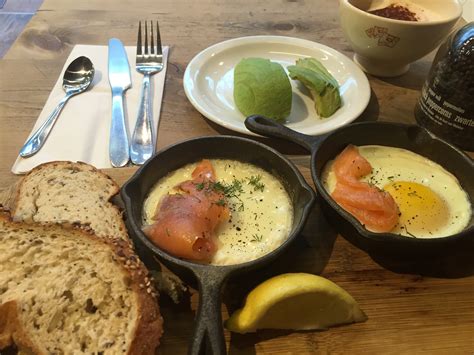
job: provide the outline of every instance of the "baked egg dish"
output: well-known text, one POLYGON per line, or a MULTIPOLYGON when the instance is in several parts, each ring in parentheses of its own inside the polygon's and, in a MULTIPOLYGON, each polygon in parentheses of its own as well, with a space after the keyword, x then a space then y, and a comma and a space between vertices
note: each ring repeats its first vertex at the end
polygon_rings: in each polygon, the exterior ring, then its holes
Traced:
MULTIPOLYGON (((461 232, 470 222, 472 214, 472 208, 469 197, 460 184, 457 178, 440 165, 422 156, 405 149, 375 145, 357 147, 359 155, 371 165, 371 171, 357 180, 373 189, 375 187, 382 195, 390 197, 395 203, 398 208, 398 219, 389 230, 375 230, 368 227, 365 222, 350 210, 353 206, 347 208, 336 200, 341 206, 356 217, 367 229, 378 232, 388 232, 414 238, 433 238, 446 237, 461 232)), ((321 176, 323 185, 333 197, 338 181, 333 164, 338 158, 326 164, 321 176)), ((348 159, 349 164, 354 163, 354 159, 348 159)), ((356 165, 355 170, 360 169, 356 165)), ((356 198, 360 201, 360 195, 356 198)))
MULTIPOLYGON (((159 180, 152 188, 145 201, 143 209, 143 224, 147 230, 158 222, 167 223, 161 216, 165 206, 172 212, 170 223, 163 227, 162 243, 157 245, 174 256, 215 265, 231 265, 255 260, 278 248, 289 237, 293 224, 293 206, 290 196, 279 179, 263 169, 252 164, 226 159, 213 159, 189 164, 174 171, 159 180), (207 224, 211 219, 216 221, 211 228, 200 228, 202 223, 207 224), (187 190, 190 184, 193 194, 183 193, 182 189, 187 190), (190 203, 183 203, 184 198, 191 199, 190 203), (203 221, 195 219, 203 216, 203 221), (190 252, 183 252, 187 247, 190 252), (172 201, 178 204, 172 206, 172 201), (191 211, 185 211, 189 206, 191 211), (199 173, 204 171, 204 176, 199 173)), ((152 233, 145 233, 150 238, 152 233)))

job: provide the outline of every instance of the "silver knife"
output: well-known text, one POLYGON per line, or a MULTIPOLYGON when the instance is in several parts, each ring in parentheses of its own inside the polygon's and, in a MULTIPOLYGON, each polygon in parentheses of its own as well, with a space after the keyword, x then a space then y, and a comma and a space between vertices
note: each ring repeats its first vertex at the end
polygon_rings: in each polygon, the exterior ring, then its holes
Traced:
POLYGON ((108 55, 108 71, 109 81, 112 91, 112 118, 110 134, 109 149, 109 155, 112 166, 117 167, 125 166, 129 160, 129 145, 127 129, 125 122, 125 117, 123 99, 125 91, 131 87, 131 79, 130 68, 124 46, 120 40, 114 38, 109 40, 108 55))

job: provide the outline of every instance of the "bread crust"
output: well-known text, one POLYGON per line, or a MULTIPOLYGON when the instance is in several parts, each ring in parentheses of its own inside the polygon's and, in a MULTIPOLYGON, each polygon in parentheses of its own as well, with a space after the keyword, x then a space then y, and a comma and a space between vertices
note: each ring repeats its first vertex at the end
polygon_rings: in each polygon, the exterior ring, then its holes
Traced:
MULTIPOLYGON (((140 317, 135 326, 134 337, 128 352, 131 355, 154 354, 159 344, 159 340, 163 332, 163 320, 160 314, 158 304, 158 293, 155 291, 151 277, 149 277, 148 271, 133 251, 133 247, 126 231, 127 231, 124 221, 120 217, 121 226, 125 232, 126 239, 115 238, 118 236, 112 236, 106 239, 95 236, 93 230, 88 226, 64 223, 60 224, 64 228, 72 228, 75 230, 81 230, 84 234, 107 244, 111 246, 120 263, 132 281, 132 288, 138 300, 138 313, 140 317)), ((16 215, 24 184, 30 175, 41 174, 43 170, 50 169, 78 169, 84 171, 90 171, 99 174, 104 178, 108 180, 113 187, 108 202, 119 193, 120 189, 119 185, 110 177, 96 168, 84 162, 54 161, 39 165, 26 174, 19 184, 13 199, 12 216, 16 215)), ((120 209, 111 202, 111 207, 115 209, 120 216, 122 215, 120 209)), ((52 222, 42 222, 42 226, 50 226, 59 224, 52 222)), ((30 223, 34 221, 26 221, 30 223)))
MULTIPOLYGON (((138 318, 136 322, 133 339, 128 350, 129 355, 141 355, 154 354, 163 332, 163 320, 160 313, 158 303, 158 295, 155 290, 147 269, 136 255, 128 242, 119 238, 113 239, 105 239, 95 236, 91 231, 82 229, 76 225, 49 223, 29 223, 12 221, 11 216, 0 209, 0 223, 9 224, 14 228, 36 228, 60 232, 74 231, 76 238, 87 238, 95 243, 106 244, 111 250, 117 263, 121 268, 123 273, 127 275, 131 281, 131 286, 138 302, 138 318)), ((27 335, 21 323, 18 315, 17 302, 10 301, 0 305, 0 349, 10 346, 14 343, 22 350, 36 354, 43 354, 27 335)))
POLYGON ((127 270, 132 279, 132 287, 139 300, 139 308, 140 320, 137 322, 134 333, 135 335, 130 348, 128 354, 133 355, 143 355, 154 354, 163 333, 163 320, 157 306, 159 297, 153 286, 153 281, 144 265, 124 240, 118 239, 110 241, 114 246, 116 255, 124 262, 124 266, 127 270))
MULTIPOLYGON (((121 218, 116 222, 120 223, 121 228, 124 232, 123 239, 129 239, 126 226, 123 220, 121 210, 116 205, 111 202, 112 198, 119 193, 120 189, 119 185, 109 176, 93 166, 83 162, 59 161, 52 161, 37 166, 27 173, 21 180, 14 196, 11 211, 11 216, 16 216, 18 212, 19 201, 26 182, 29 176, 36 174, 40 174, 42 170, 53 168, 76 170, 89 171, 99 174, 102 177, 110 182, 113 187, 113 190, 109 197, 108 202, 112 205, 109 207, 114 209, 121 218)), ((118 236, 109 236, 113 238, 118 236)), ((26 221, 30 223, 34 221, 26 221)), ((88 228, 85 225, 84 228, 88 228)))
POLYGON ((10 346, 16 345, 21 352, 25 354, 43 354, 43 352, 38 349, 27 334, 19 319, 18 310, 18 305, 16 301, 9 301, 3 304, 0 304, 0 350, 10 346))

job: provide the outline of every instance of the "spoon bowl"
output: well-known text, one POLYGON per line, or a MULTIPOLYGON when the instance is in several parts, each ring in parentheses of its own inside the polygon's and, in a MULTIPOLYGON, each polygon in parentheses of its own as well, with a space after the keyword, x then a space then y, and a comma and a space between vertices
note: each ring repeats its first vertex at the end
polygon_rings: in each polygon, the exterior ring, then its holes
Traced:
POLYGON ((74 91, 78 93, 85 91, 89 87, 92 82, 95 72, 93 65, 89 58, 82 56, 77 58, 69 65, 64 74, 62 87, 65 92, 68 93, 68 91, 74 91))
POLYGON ((95 72, 93 65, 89 58, 82 56, 72 61, 67 68, 64 74, 62 87, 66 94, 43 124, 38 129, 26 142, 20 151, 20 156, 24 158, 30 157, 38 152, 44 144, 61 111, 70 97, 81 93, 87 90, 92 82, 95 72))

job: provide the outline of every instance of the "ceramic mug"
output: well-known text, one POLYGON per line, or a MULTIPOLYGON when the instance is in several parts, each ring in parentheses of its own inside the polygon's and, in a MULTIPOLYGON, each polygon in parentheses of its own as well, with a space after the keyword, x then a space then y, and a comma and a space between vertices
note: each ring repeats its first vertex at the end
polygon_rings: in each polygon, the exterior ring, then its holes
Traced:
POLYGON ((391 77, 403 74, 409 69, 409 64, 426 55, 438 46, 441 42, 451 31, 462 14, 462 6, 460 0, 408 0, 395 3, 406 7, 417 14, 419 21, 405 21, 382 17, 366 12, 375 9, 379 9, 387 6, 395 2, 387 0, 340 0, 339 12, 341 25, 346 38, 350 43, 355 53, 354 60, 368 73, 378 76, 391 77))

